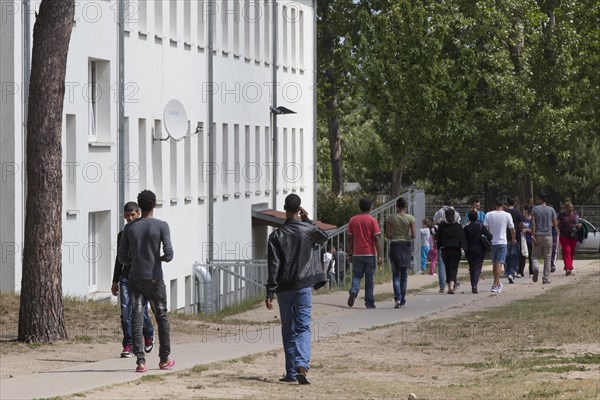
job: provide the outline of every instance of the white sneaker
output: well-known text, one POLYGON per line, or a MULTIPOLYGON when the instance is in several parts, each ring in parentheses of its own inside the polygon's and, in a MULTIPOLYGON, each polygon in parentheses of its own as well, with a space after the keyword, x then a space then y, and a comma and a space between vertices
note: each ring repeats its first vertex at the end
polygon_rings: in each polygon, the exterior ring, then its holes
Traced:
POLYGON ((491 288, 491 292, 494 293, 498 293, 498 288, 496 286, 492 286, 491 288))
POLYGON ((501 293, 503 288, 503 284, 501 283, 500 282, 497 288, 497 292, 500 293, 501 293))

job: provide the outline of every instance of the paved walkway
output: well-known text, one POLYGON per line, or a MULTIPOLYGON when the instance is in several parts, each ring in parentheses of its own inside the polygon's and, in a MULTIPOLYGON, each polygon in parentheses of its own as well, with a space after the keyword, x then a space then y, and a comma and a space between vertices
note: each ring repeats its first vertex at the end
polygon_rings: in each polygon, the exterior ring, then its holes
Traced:
MULTIPOLYGON (((461 269, 462 288, 454 296, 438 294, 438 287, 424 289, 419 293, 408 298, 407 307, 399 310, 393 308, 393 301, 379 302, 376 310, 366 310, 362 305, 362 292, 353 309, 346 307, 347 292, 337 292, 314 296, 315 316, 313 320, 313 340, 319 341, 358 330, 412 320, 419 317, 435 313, 445 309, 475 302, 482 302, 482 307, 486 306, 485 301, 490 298, 491 279, 486 279, 479 284, 480 294, 472 295, 465 270, 461 269)), ((134 372, 131 359, 112 358, 103 361, 83 363, 62 369, 0 380, 0 400, 44 398, 84 392, 103 386, 134 381, 142 376, 134 372)), ((271 323, 275 315, 265 310, 259 314, 264 316, 264 324, 241 326, 221 336, 208 338, 201 331, 196 342, 172 346, 172 353, 177 363, 173 371, 182 371, 198 365, 239 358, 248 355, 282 348, 279 324, 271 323)), ((513 285, 505 284, 505 291, 523 288, 533 295, 541 293, 541 278, 534 288, 530 278, 521 278, 513 285), (521 285, 532 286, 530 290, 521 285)), ((423 288, 437 282, 437 277, 426 275, 409 276, 409 289, 423 288)), ((599 270, 593 261, 576 261, 575 267, 578 274, 588 273, 599 270)), ((170 373, 158 370, 158 357, 155 350, 148 359, 149 374, 170 373)), ((552 276, 554 286, 569 283, 560 270, 552 276)), ((392 293, 391 282, 376 286, 375 293, 392 293)))

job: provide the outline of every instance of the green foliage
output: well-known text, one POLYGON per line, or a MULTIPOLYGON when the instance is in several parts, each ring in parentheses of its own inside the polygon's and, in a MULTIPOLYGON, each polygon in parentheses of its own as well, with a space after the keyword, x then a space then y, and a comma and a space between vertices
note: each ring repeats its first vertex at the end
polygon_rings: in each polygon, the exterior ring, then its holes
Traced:
POLYGON ((327 189, 319 188, 318 193, 318 211, 319 219, 328 223, 340 226, 348 223, 349 219, 360 212, 358 205, 360 199, 368 196, 361 192, 355 192, 344 194, 338 196, 327 189))
MULTIPOLYGON (((598 0, 547 2, 508 0, 502 2, 483 0, 475 3, 465 0, 436 1, 429 0, 364 1, 326 0, 328 16, 335 16, 336 28, 319 28, 320 35, 327 30, 329 47, 320 47, 323 71, 338 71, 336 112, 339 117, 344 153, 344 172, 349 179, 380 190, 395 180, 404 185, 418 182, 435 194, 453 193, 456 197, 485 192, 487 197, 509 193, 529 198, 531 190, 549 189, 580 204, 600 201, 600 119, 597 114, 600 97, 600 32, 598 0)), ((324 94, 331 88, 326 81, 319 79, 319 92, 324 94)), ((320 177, 325 183, 328 171, 324 168, 320 177)), ((328 154, 319 150, 319 161, 328 154)))

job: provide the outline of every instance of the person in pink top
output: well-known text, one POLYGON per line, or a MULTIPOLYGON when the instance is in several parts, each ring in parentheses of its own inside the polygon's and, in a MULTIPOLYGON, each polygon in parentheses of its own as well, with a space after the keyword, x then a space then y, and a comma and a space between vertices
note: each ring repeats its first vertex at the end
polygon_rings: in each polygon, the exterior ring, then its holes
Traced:
POLYGON ((352 257, 353 272, 352 283, 347 304, 352 307, 359 292, 360 285, 363 275, 365 278, 365 304, 366 308, 371 309, 376 307, 373 293, 376 264, 382 265, 382 248, 381 233, 378 222, 369 214, 372 204, 369 198, 364 198, 359 201, 359 206, 361 213, 352 217, 348 224, 348 255, 352 257))

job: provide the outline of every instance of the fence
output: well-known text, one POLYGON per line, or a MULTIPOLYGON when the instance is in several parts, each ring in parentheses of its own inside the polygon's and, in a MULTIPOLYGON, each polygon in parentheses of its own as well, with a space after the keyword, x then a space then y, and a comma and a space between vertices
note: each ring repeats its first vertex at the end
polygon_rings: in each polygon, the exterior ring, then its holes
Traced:
MULTIPOLYGON (((425 193, 421 190, 412 190, 402 194, 398 197, 391 200, 371 211, 370 213, 377 221, 382 231, 382 240, 383 240, 385 229, 385 222, 389 215, 396 213, 396 202, 399 197, 404 197, 408 203, 408 208, 407 213, 415 216, 417 227, 417 238, 414 242, 413 248, 412 267, 413 272, 420 267, 420 259, 421 245, 418 233, 423 218, 425 218, 425 193)), ((328 232, 329 236, 329 240, 325 246, 332 245, 337 251, 335 261, 335 273, 334 277, 335 281, 339 286, 343 286, 348 277, 345 251, 347 242, 348 230, 348 223, 332 231, 328 232)), ((384 252, 386 256, 386 265, 389 265, 389 242, 385 241, 384 252)))
POLYGON ((265 287, 267 280, 267 260, 215 260, 209 264, 194 263, 196 303, 196 312, 211 313, 220 311, 227 307, 237 304, 247 299, 265 295, 265 287))
MULTIPOLYGON (((194 263, 195 291, 195 312, 214 313, 253 297, 264 296, 267 279, 267 260, 261 259, 252 260, 216 260, 207 264, 194 263)), ((343 251, 346 247, 348 224, 331 231, 327 232, 329 237, 327 244, 331 245, 338 250, 338 261, 336 269, 335 281, 342 286, 347 274, 346 258, 343 251)), ((420 221, 425 217, 425 196, 422 190, 412 190, 404 193, 400 196, 406 198, 408 203, 408 213, 413 215, 417 221, 417 230, 420 226, 420 221)), ((396 212, 396 198, 369 212, 377 220, 382 230, 382 238, 387 217, 396 212)), ((413 249, 413 270, 419 266, 421 246, 420 240, 416 239, 413 249)), ((386 245, 384 250, 387 257, 389 253, 389 245, 386 245)), ((319 250, 319 255, 323 253, 323 245, 319 250)), ((390 264, 386 256, 386 264, 390 264)))

